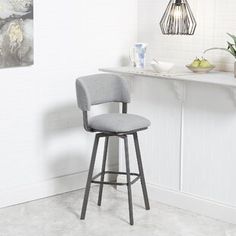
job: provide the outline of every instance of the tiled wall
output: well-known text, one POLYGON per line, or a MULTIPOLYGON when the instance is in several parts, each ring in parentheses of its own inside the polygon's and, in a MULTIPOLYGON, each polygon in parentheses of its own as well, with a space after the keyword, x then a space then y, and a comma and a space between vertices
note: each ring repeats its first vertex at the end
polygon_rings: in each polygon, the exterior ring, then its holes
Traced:
MULTIPOLYGON (((225 34, 229 32, 236 35, 236 13, 235 15, 236 4, 236 0, 209 0, 205 1, 193 0, 188 0, 198 24, 195 35, 193 36, 165 36, 161 34, 159 22, 165 10, 169 0, 139 0, 139 29, 139 41, 145 42, 149 43, 148 60, 151 60, 153 57, 161 60, 172 61, 180 65, 185 65, 191 62, 196 56, 200 57, 203 56, 203 51, 208 48, 217 46, 222 47, 226 47, 226 41, 231 39, 225 34)), ((217 65, 218 69, 227 70, 232 71, 234 59, 231 55, 221 51, 211 51, 206 56, 213 64, 217 65)))

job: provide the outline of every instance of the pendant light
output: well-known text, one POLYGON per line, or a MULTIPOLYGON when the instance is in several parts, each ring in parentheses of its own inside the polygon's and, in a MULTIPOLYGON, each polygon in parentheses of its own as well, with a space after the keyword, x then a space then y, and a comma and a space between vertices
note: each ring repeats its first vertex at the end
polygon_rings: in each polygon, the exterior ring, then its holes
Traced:
POLYGON ((197 24, 189 5, 187 1, 188 0, 170 0, 170 1, 164 14, 160 22, 160 26, 163 34, 168 35, 193 35, 195 31, 197 24))

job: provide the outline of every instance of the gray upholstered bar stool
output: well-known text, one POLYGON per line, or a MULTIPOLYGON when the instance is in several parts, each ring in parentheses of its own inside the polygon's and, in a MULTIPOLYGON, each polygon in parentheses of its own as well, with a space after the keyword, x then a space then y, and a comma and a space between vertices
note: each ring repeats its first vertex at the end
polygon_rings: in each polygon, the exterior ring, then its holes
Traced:
POLYGON ((76 81, 76 87, 78 106, 83 112, 84 127, 86 131, 92 132, 96 132, 95 140, 92 153, 85 192, 81 215, 81 219, 85 219, 85 217, 90 189, 91 183, 100 184, 98 200, 98 205, 101 205, 103 186, 104 184, 119 185, 127 185, 128 194, 129 212, 130 224, 134 225, 133 216, 132 196, 131 189, 131 185, 140 179, 143 193, 146 211, 150 209, 146 186, 143 169, 139 145, 137 133, 139 131, 147 129, 150 125, 150 121, 140 116, 132 114, 127 114, 127 105, 130 101, 130 97, 126 82, 116 75, 106 74, 98 74, 79 78, 76 81), (105 170, 109 137, 114 136, 124 139, 126 166, 126 172, 119 172, 107 171, 105 170), (92 105, 100 104, 109 102, 118 102, 122 103, 122 113, 112 113, 95 116, 88 118, 88 113, 92 105), (128 142, 127 135, 132 135, 134 139, 139 173, 130 173, 130 169, 128 147, 128 142), (105 139, 102 167, 101 173, 93 177, 93 173, 99 140, 103 136, 105 139), (126 175, 127 181, 126 183, 112 182, 104 181, 105 174, 117 174, 126 175), (131 180, 131 176, 135 176, 134 180, 131 180), (100 177, 100 181, 95 180, 100 177))

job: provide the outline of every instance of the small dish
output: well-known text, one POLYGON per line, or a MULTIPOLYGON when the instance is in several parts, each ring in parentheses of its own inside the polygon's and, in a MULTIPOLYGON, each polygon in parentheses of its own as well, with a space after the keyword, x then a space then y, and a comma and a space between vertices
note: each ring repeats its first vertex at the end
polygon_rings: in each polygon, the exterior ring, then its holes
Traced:
POLYGON ((213 65, 209 67, 204 68, 198 67, 193 67, 190 65, 186 65, 187 68, 191 71, 195 73, 208 73, 214 69, 216 67, 213 65))
POLYGON ((154 71, 158 73, 165 73, 170 71, 174 66, 174 64, 169 62, 155 61, 154 59, 151 63, 151 65, 154 71))

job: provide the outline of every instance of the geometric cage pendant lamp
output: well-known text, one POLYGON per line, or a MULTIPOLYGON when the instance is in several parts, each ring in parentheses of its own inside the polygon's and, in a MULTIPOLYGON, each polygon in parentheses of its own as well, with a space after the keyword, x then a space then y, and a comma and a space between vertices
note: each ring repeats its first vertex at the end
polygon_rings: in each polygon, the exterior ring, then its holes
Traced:
POLYGON ((161 30, 164 35, 193 35, 195 31, 197 24, 187 0, 170 0, 170 1, 164 14, 160 22, 160 24, 161 30))

